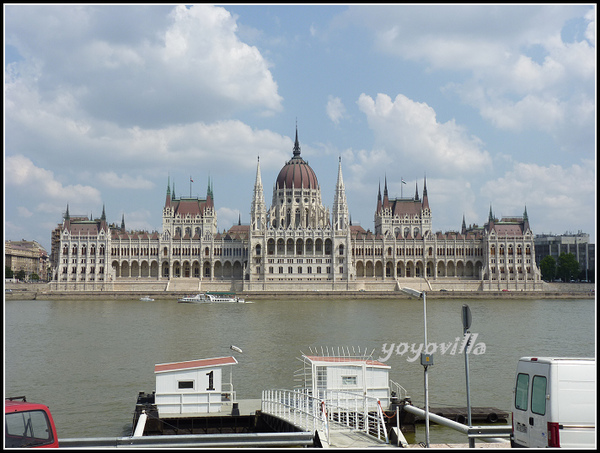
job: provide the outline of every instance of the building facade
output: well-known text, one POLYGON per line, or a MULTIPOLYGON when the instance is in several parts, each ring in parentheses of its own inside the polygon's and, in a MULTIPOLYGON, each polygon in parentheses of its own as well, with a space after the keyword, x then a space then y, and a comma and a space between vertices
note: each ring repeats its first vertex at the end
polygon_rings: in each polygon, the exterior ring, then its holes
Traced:
POLYGON ((217 217, 212 187, 209 181, 206 198, 176 197, 174 188, 168 181, 162 219, 162 232, 127 231, 123 219, 120 227, 107 224, 104 209, 100 219, 81 217, 71 218, 67 210, 62 223, 53 231, 54 290, 111 290, 119 288, 169 290, 213 289, 243 291, 374 290, 399 289, 407 279, 418 280, 429 290, 451 284, 458 289, 497 290, 505 289, 524 290, 541 289, 540 274, 535 262, 534 241, 526 210, 522 216, 496 220, 491 211, 484 227, 466 226, 464 216, 461 231, 441 233, 433 231, 426 181, 421 196, 416 186, 414 197, 392 199, 388 195, 386 178, 383 195, 378 189, 373 232, 351 224, 343 179, 341 158, 339 162, 332 211, 323 204, 317 175, 302 157, 297 130, 291 159, 285 163, 274 183, 270 207, 265 201, 259 159, 257 167, 248 225, 237 224, 220 234, 217 229, 217 217))
POLYGON ((559 256, 563 253, 570 253, 574 255, 579 263, 584 280, 592 280, 595 276, 595 244, 589 242, 589 234, 581 232, 576 234, 550 235, 541 234, 534 237, 536 262, 538 267, 542 259, 547 256, 552 256, 557 263, 559 256))
POLYGON ((5 241, 5 265, 10 268, 14 276, 20 271, 24 271, 28 279, 33 275, 37 275, 40 281, 47 281, 49 277, 49 272, 50 264, 47 252, 37 241, 9 241, 5 241))

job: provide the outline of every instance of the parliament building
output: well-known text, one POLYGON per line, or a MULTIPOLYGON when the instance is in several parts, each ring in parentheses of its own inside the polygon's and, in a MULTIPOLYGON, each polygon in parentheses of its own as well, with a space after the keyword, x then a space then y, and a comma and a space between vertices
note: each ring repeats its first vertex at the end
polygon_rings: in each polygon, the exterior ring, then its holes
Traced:
POLYGON ((383 193, 379 187, 376 201, 373 232, 351 223, 342 174, 341 158, 339 162, 332 211, 323 204, 317 175, 302 157, 297 130, 291 159, 285 163, 274 183, 270 206, 265 201, 260 165, 258 160, 248 225, 239 223, 220 233, 217 229, 217 216, 210 181, 205 198, 176 196, 169 180, 162 215, 162 232, 127 231, 123 217, 120 225, 107 223, 105 209, 99 219, 70 216, 68 206, 61 224, 53 231, 51 260, 53 271, 52 289, 59 291, 228 291, 395 291, 406 285, 420 290, 529 291, 541 289, 542 283, 535 261, 534 238, 525 208, 522 216, 498 219, 494 217, 491 207, 487 221, 483 226, 466 226, 464 215, 460 232, 433 232, 432 217, 425 178, 421 195, 416 187, 413 197, 389 198, 386 178, 383 193))

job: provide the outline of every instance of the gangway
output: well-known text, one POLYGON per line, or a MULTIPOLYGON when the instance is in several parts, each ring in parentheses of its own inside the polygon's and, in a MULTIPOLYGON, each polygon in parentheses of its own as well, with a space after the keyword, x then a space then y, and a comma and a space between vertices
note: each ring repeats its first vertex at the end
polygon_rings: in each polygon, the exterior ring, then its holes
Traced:
POLYGON ((340 448, 360 448, 378 446, 390 446, 385 421, 385 417, 379 400, 368 396, 349 392, 333 391, 327 392, 323 398, 316 398, 304 391, 296 390, 277 389, 263 391, 262 395, 261 412, 266 413, 286 421, 304 431, 316 432, 321 443, 331 447, 340 448))

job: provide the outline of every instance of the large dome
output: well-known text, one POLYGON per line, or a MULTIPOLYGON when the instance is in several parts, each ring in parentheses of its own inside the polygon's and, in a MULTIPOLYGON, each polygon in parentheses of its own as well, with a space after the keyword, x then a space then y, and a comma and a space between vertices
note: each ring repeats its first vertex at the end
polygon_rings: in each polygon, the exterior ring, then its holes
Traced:
POLYGON ((312 168, 300 157, 300 148, 298 140, 298 134, 296 129, 296 136, 292 159, 288 161, 280 171, 276 181, 276 188, 281 189, 284 187, 289 188, 318 189, 318 180, 312 168))

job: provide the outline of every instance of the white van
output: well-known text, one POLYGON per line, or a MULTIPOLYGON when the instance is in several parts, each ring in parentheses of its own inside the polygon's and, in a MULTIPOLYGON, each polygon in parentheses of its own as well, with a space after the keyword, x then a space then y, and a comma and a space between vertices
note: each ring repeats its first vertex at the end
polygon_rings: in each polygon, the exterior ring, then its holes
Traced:
POLYGON ((596 448, 596 366, 595 359, 585 358, 571 358, 523 357, 518 361, 512 405, 512 425, 511 446, 516 447, 529 447, 596 448))

